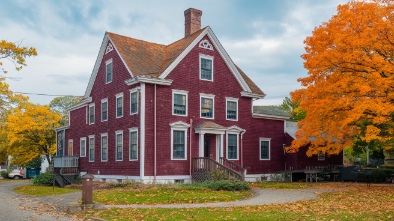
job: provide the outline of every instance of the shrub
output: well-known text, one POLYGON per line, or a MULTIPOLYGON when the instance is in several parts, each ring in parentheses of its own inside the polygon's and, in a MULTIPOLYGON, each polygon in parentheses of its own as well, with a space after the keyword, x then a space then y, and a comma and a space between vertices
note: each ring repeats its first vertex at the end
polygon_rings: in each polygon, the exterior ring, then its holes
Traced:
POLYGON ((1 171, 1 175, 4 179, 7 178, 8 178, 8 173, 9 175, 8 171, 1 171))
POLYGON ((250 188, 249 184, 248 183, 243 181, 229 180, 213 180, 209 181, 202 183, 202 185, 214 190, 219 190, 236 191, 240 191, 249 190, 250 188))
POLYGON ((53 184, 53 173, 48 171, 40 174, 34 178, 31 179, 32 184, 35 185, 44 185, 49 186, 53 184))

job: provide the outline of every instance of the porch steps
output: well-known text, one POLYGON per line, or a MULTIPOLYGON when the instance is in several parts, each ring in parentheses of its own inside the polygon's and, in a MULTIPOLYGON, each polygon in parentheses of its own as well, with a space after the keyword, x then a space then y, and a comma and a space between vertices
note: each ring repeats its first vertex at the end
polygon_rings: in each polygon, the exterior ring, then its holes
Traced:
POLYGON ((226 162, 224 161, 218 162, 211 158, 203 157, 199 157, 197 158, 193 158, 192 169, 192 182, 195 183, 203 182, 214 179, 232 179, 237 180, 244 181, 244 175, 246 170, 243 168, 233 163, 226 162))
POLYGON ((64 187, 67 185, 75 183, 76 177, 76 175, 68 175, 56 174, 54 177, 55 181, 59 186, 63 188, 64 187))

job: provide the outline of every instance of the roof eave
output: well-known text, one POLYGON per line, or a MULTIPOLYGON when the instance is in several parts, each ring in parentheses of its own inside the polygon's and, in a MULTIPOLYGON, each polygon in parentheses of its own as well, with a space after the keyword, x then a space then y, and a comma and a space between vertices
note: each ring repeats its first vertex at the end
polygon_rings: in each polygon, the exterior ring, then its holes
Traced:
POLYGON ((143 83, 154 84, 166 86, 170 86, 172 84, 172 80, 166 79, 156 78, 148 77, 141 75, 142 76, 137 76, 133 78, 126 80, 125 81, 126 85, 130 86, 139 83, 143 83))
POLYGON ((241 94, 242 97, 247 97, 259 99, 264 99, 266 95, 267 94, 258 94, 251 92, 246 91, 242 91, 241 94))
POLYGON ((286 120, 290 119, 290 117, 280 116, 275 115, 261 114, 253 113, 252 117, 253 116, 255 118, 262 118, 276 120, 286 120))

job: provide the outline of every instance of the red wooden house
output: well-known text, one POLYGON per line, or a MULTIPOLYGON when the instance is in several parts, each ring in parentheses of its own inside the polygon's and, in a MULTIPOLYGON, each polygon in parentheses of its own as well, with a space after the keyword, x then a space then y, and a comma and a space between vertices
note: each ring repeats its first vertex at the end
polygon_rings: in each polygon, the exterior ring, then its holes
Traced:
POLYGON ((265 107, 253 107, 253 100, 264 98, 265 94, 259 88, 231 59, 209 26, 201 29, 201 11, 189 8, 185 13, 185 37, 168 45, 157 44, 112 33, 106 32, 88 85, 83 100, 78 104, 70 108, 70 118, 69 125, 58 129, 57 155, 63 159, 58 165, 72 165, 78 167, 80 172, 88 172, 94 175, 96 179, 111 181, 131 179, 144 182, 189 182, 204 168, 225 168, 240 175, 243 179, 254 181, 263 174, 268 174, 287 169, 284 146, 292 141, 285 132, 285 122, 289 117, 286 113, 278 111, 273 112, 265 107))

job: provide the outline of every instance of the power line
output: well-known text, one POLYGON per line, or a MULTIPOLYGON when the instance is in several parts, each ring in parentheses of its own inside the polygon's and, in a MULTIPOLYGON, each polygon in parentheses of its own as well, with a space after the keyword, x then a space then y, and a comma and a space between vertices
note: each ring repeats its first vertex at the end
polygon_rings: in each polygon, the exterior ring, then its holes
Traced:
POLYGON ((58 95, 50 94, 40 93, 36 93, 20 92, 12 92, 14 93, 27 95, 31 95, 46 96, 53 96, 58 97, 69 96, 74 97, 78 97, 80 96, 72 95, 58 95))

